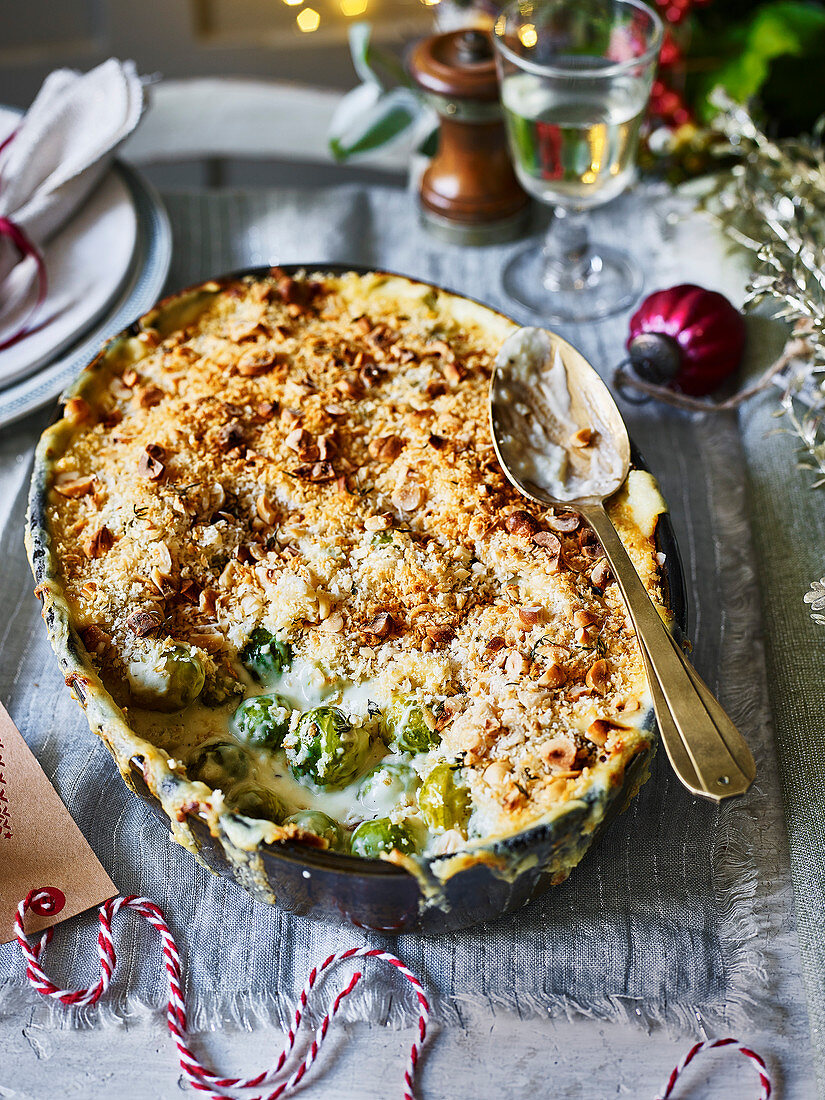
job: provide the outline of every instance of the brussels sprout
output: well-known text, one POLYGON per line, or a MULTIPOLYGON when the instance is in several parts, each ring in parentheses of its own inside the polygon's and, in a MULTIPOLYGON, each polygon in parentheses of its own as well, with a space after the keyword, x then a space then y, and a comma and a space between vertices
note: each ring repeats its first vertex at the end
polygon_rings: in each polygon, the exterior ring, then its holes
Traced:
POLYGON ((308 711, 302 715, 295 735, 285 741, 287 758, 296 780, 307 778, 320 787, 340 788, 353 780, 363 767, 369 746, 369 736, 362 727, 354 727, 338 707, 320 706, 308 711))
POLYGON ((438 732, 430 727, 432 720, 430 712, 417 701, 415 695, 405 695, 394 698, 385 719, 393 748, 397 750, 414 753, 425 752, 439 744, 440 740, 438 732))
POLYGON ((232 719, 234 730, 239 739, 252 745, 275 749, 279 748, 288 730, 292 708, 288 701, 278 694, 246 698, 236 710, 232 719))
POLYGON ((251 818, 269 820, 275 822, 281 821, 286 813, 286 807, 279 797, 272 791, 252 782, 244 782, 234 786, 226 800, 228 805, 233 811, 251 818))
POLYGON ((448 763, 439 763, 425 779, 418 794, 418 802, 421 814, 428 826, 433 829, 444 830, 456 828, 464 832, 470 811, 470 794, 466 787, 457 783, 454 771, 448 763))
POLYGON ((375 533, 371 540, 371 545, 380 547, 388 545, 393 542, 393 535, 391 530, 383 530, 375 533))
POLYGON ((408 822, 396 823, 387 817, 362 822, 354 831, 351 838, 351 850, 353 854, 368 858, 378 858, 381 853, 396 850, 406 854, 416 853, 418 846, 414 833, 408 822))
POLYGON ((256 680, 263 681, 277 677, 292 663, 292 651, 289 644, 277 640, 269 631, 262 627, 258 627, 252 633, 246 646, 240 654, 240 660, 256 680))
POLYGON ((201 703, 211 708, 220 707, 239 695, 244 695, 244 687, 232 673, 226 669, 219 667, 214 674, 207 677, 206 682, 200 696, 201 703))
POLYGON ((248 775, 250 764, 249 755, 243 747, 233 742, 224 740, 216 740, 203 744, 192 766, 192 772, 195 777, 213 789, 219 788, 225 791, 248 775))
POLYGON ((321 811, 313 810, 302 810, 286 818, 283 824, 294 824, 303 830, 317 835, 326 839, 331 849, 340 850, 345 848, 343 832, 338 822, 321 811))
POLYGON ((132 699, 139 706, 149 709, 167 712, 182 709, 194 701, 203 689, 205 677, 204 670, 200 662, 193 654, 190 647, 183 643, 178 643, 162 651, 153 664, 150 658, 129 663, 128 676, 132 699))
POLYGON ((415 771, 406 763, 385 760, 380 763, 364 778, 358 792, 358 799, 369 811, 379 814, 398 805, 409 802, 420 782, 419 778, 415 771))

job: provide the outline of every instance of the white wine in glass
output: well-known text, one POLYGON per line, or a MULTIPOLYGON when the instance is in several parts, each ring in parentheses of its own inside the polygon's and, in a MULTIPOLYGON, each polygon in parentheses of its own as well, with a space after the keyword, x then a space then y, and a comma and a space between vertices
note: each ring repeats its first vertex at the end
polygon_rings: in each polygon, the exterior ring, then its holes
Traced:
POLYGON ((641 273, 629 257, 615 248, 590 243, 585 212, 618 196, 633 179, 639 133, 648 100, 662 33, 658 17, 638 0, 520 0, 506 9, 495 26, 502 101, 514 166, 524 189, 557 210, 547 241, 519 253, 505 271, 505 288, 512 297, 545 319, 558 321, 585 320, 607 315, 632 303, 642 287, 641 273))

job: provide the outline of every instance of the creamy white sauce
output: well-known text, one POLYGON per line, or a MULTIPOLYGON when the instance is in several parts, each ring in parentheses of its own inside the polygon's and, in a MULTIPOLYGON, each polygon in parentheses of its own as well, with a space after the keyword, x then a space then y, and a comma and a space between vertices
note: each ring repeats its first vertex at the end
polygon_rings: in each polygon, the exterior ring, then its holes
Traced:
POLYGON ((622 480, 623 462, 607 426, 585 393, 571 394, 566 367, 559 349, 543 329, 527 327, 518 330, 505 340, 496 359, 498 378, 495 390, 495 411, 498 433, 508 465, 523 484, 531 483, 559 502, 603 496, 615 490, 622 480), (578 445, 574 437, 583 429, 593 433, 588 445, 578 445))
MULTIPOLYGON (((340 789, 319 789, 297 781, 292 774, 283 751, 254 750, 255 763, 252 778, 261 785, 273 790, 286 804, 291 814, 302 809, 320 810, 347 826, 368 817, 386 816, 386 813, 368 813, 357 798, 358 790, 363 778, 386 754, 386 748, 380 740, 374 740, 362 773, 357 780, 340 789)), ((295 657, 287 670, 248 692, 247 697, 259 694, 279 694, 294 707, 292 727, 296 726, 301 713, 322 704, 339 707, 351 721, 363 721, 369 719, 369 704, 374 698, 371 681, 355 684, 333 677, 318 663, 303 657, 295 657)))
MULTIPOLYGON (((340 789, 318 788, 294 778, 283 750, 271 751, 246 744, 251 767, 244 779, 274 792, 286 807, 288 816, 302 809, 322 811, 350 830, 362 821, 385 816, 397 821, 411 818, 417 823, 417 834, 426 852, 435 840, 419 817, 414 796, 400 790, 397 783, 371 782, 368 794, 362 788, 364 779, 379 763, 402 763, 426 774, 430 766, 428 753, 411 756, 389 753, 381 738, 374 736, 361 772, 355 781, 340 789)), ((294 709, 291 726, 294 730, 301 713, 321 704, 339 707, 353 723, 376 728, 375 706, 386 707, 390 701, 376 679, 355 683, 330 676, 319 663, 297 655, 288 669, 261 685, 237 669, 246 689, 243 699, 265 694, 280 694, 294 709)), ((167 750, 174 759, 192 762, 205 740, 235 738, 231 719, 241 700, 240 696, 221 708, 209 708, 198 702, 174 715, 139 708, 129 710, 136 729, 149 740, 167 750)), ((219 789, 218 799, 229 793, 219 789)))
MULTIPOLYGON (((358 799, 358 792, 363 776, 341 789, 319 789, 298 782, 292 775, 283 751, 271 752, 263 750, 252 750, 255 761, 250 777, 257 783, 271 790, 283 800, 290 814, 303 809, 320 810, 346 826, 352 826, 364 819, 389 815, 393 807, 372 810, 365 807, 358 799)), ((364 774, 368 773, 386 754, 386 748, 379 742, 372 746, 370 754, 365 765, 364 774)))

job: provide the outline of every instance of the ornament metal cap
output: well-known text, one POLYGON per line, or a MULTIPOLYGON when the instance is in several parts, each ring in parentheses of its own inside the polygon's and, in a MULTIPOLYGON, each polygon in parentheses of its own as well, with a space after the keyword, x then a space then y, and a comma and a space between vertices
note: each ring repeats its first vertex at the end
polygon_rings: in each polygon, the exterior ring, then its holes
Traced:
POLYGON ((658 384, 666 384, 677 376, 682 363, 682 352, 676 340, 662 333, 642 332, 633 337, 627 348, 631 364, 638 375, 645 380, 658 384))

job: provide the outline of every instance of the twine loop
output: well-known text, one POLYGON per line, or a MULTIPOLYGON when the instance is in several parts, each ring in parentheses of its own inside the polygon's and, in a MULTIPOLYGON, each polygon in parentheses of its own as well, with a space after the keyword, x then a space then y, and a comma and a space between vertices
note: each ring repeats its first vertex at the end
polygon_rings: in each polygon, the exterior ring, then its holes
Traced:
MULTIPOLYGON (((339 962, 370 957, 391 965, 410 983, 415 994, 418 1011, 417 1037, 412 1044, 403 1079, 403 1100, 415 1100, 414 1080, 427 1029, 430 1007, 419 978, 391 953, 367 947, 352 948, 331 954, 318 967, 313 967, 301 992, 284 1047, 272 1067, 250 1078, 224 1078, 204 1067, 187 1044, 187 1018, 181 978, 179 950, 161 909, 149 899, 132 895, 112 898, 99 907, 98 949, 101 976, 92 987, 62 990, 47 977, 40 964, 41 955, 53 936, 51 927, 32 943, 24 931, 24 916, 29 908, 46 912, 55 899, 52 887, 31 891, 18 907, 15 922, 15 936, 27 963, 27 978, 38 993, 69 1006, 94 1005, 110 985, 117 964, 111 929, 112 918, 124 909, 131 909, 143 918, 160 934, 169 990, 167 1024, 175 1042, 184 1075, 193 1088, 208 1095, 210 1100, 225 1100, 233 1091, 257 1089, 275 1083, 294 1047, 311 991, 325 971, 339 962)), ((735 1038, 725 1038, 695 1043, 671 1073, 664 1090, 654 1100, 671 1100, 678 1081, 698 1054, 723 1048, 746 1057, 760 1079, 760 1100, 771 1100, 772 1080, 763 1057, 735 1038)), ((259 1094, 251 1100, 277 1100, 297 1088, 315 1061, 340 1006, 363 978, 361 971, 356 971, 332 1000, 301 1064, 286 1080, 281 1080, 272 1091, 259 1094)))
MULTIPOLYGON (((389 964, 409 982, 415 993, 418 1012, 417 1036, 411 1048, 403 1079, 403 1100, 415 1100, 414 1080, 422 1046, 426 1037, 430 1007, 419 978, 391 953, 367 947, 352 948, 331 954, 318 967, 313 967, 301 992, 284 1048, 271 1068, 249 1078, 229 1078, 213 1073, 200 1062, 187 1044, 187 1018, 182 983, 179 950, 160 908, 146 897, 121 896, 108 900, 99 909, 99 929, 97 942, 100 970, 99 980, 89 988, 61 989, 48 978, 41 966, 42 953, 52 939, 53 929, 48 929, 32 943, 25 933, 24 918, 27 910, 45 901, 46 890, 32 890, 18 907, 15 922, 15 936, 27 963, 26 977, 37 992, 68 1006, 82 1007, 95 1004, 109 987, 116 967, 116 957, 111 928, 112 919, 123 909, 130 909, 145 919, 158 933, 161 939, 169 992, 167 1024, 177 1047, 182 1071, 192 1087, 214 1100, 224 1100, 230 1092, 255 1089, 271 1084, 280 1073, 294 1047, 310 994, 323 973, 336 964, 350 959, 373 958, 389 964)), ((342 1002, 353 992, 363 975, 357 970, 332 1000, 302 1062, 288 1079, 280 1081, 272 1091, 260 1094, 252 1100, 275 1100, 295 1090, 315 1061, 342 1002)))
POLYGON ((759 1100, 770 1100, 772 1093, 772 1082, 766 1064, 760 1055, 735 1038, 728 1038, 702 1041, 695 1044, 671 1073, 664 1091, 654 1100, 670 1100, 679 1079, 690 1064, 699 1054, 715 1049, 724 1048, 740 1054, 748 1059, 759 1077, 761 1089, 759 1100))

